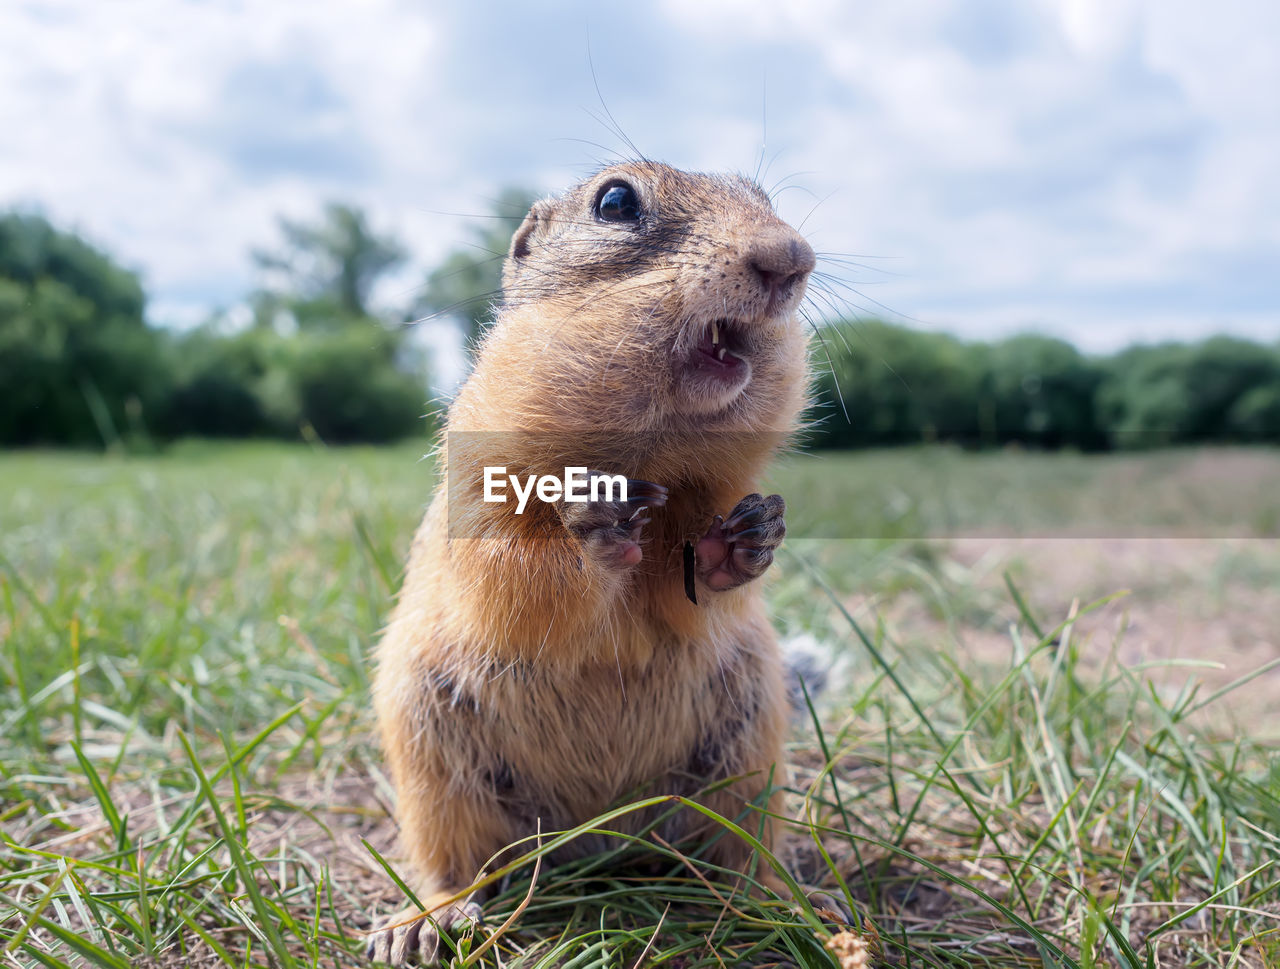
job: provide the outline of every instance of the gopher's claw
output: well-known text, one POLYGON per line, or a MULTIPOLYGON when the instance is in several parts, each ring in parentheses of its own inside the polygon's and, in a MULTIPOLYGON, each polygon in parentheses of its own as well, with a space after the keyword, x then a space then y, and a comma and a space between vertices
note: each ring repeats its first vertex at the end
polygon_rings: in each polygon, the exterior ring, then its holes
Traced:
POLYGON ((717 514, 695 550, 697 576, 712 589, 718 591, 734 588, 760 576, 772 562, 773 554, 785 535, 785 501, 778 495, 764 496, 753 494, 745 497, 734 507, 727 520, 717 514))
POLYGON ((366 945, 366 956, 373 961, 398 967, 416 963, 425 967, 439 965, 442 947, 441 931, 455 936, 460 931, 472 930, 482 922, 482 911, 478 903, 468 902, 464 904, 453 904, 429 915, 422 913, 415 908, 407 909, 390 918, 384 926, 371 934, 366 945))
MULTIPOLYGON (((628 568, 639 563, 644 558, 640 542, 643 528, 652 521, 649 511, 666 505, 669 492, 664 486, 639 479, 627 479, 627 501, 610 501, 562 502, 557 506, 561 519, 569 531, 578 537, 592 554, 610 566, 628 568)), ((594 480, 602 475, 592 470, 588 476, 594 480)))

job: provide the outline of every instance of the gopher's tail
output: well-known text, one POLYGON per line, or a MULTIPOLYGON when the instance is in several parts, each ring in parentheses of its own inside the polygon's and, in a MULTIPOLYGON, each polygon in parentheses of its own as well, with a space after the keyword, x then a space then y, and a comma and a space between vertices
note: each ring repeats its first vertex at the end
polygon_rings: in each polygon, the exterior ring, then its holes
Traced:
POLYGON ((802 723, 810 720, 809 703, 819 710, 832 690, 838 691, 849 679, 849 657, 836 651, 810 634, 802 633, 783 641, 781 647, 787 674, 788 696, 793 722, 802 723))

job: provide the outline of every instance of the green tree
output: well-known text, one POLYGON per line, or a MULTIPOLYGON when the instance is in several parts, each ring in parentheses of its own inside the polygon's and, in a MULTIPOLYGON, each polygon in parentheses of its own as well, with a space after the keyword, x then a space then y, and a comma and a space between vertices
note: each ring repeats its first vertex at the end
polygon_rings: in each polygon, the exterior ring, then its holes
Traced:
POLYGON ((1116 446, 1128 448, 1248 438, 1255 439, 1267 421, 1269 389, 1280 385, 1280 355, 1275 350, 1249 341, 1219 335, 1195 344, 1165 344, 1131 347, 1107 361, 1108 376, 1098 392, 1099 412, 1116 446))
POLYGON ((75 234, 56 229, 41 215, 11 212, 0 217, 0 401, 0 444, 116 444, 130 436, 145 436, 149 423, 163 409, 169 388, 167 340, 146 326, 143 314, 145 302, 139 278, 75 234))
POLYGON ((495 203, 487 220, 471 229, 473 241, 467 246, 453 249, 440 265, 429 273, 422 293, 412 306, 413 317, 420 319, 435 316, 448 316, 458 320, 468 349, 474 349, 485 326, 491 322, 494 304, 500 299, 502 267, 512 237, 538 196, 526 189, 510 188, 503 191, 495 203))
POLYGON ((171 436, 190 435, 209 437, 307 437, 313 432, 329 443, 383 442, 425 432, 431 424, 423 419, 426 395, 421 378, 396 366, 398 351, 393 330, 373 325, 328 331, 301 331, 288 336, 261 327, 226 335, 206 327, 181 336, 175 363, 175 387, 164 431, 171 436))
POLYGON ((1022 334, 997 342, 980 353, 985 375, 983 386, 983 439, 986 444, 1016 443, 1051 448, 1070 446, 1093 450, 1104 446, 1107 441, 1096 416, 1095 399, 1104 375, 1101 367, 1064 341, 1036 334, 1022 334))
POLYGON ((1241 396, 1234 404, 1228 416, 1230 429, 1233 435, 1241 440, 1275 445, 1280 444, 1280 379, 1273 383, 1256 386, 1241 396))
POLYGON ((30 213, 11 212, 0 217, 0 277, 29 288, 44 280, 57 280, 88 303, 92 320, 143 328, 145 299, 138 276, 115 263, 110 257, 75 234, 55 229, 43 216, 30 213))
POLYGON ((302 329, 332 329, 372 317, 368 300, 379 278, 405 261, 407 252, 398 240, 374 233, 361 209, 335 202, 327 204, 319 221, 311 223, 280 217, 278 223, 283 242, 278 250, 255 250, 252 257, 260 269, 277 278, 277 284, 255 295, 259 324, 270 324, 278 310, 289 309, 302 329))
POLYGON ((923 332, 872 320, 838 323, 823 327, 813 361, 818 372, 816 403, 810 415, 817 423, 809 439, 815 447, 863 447, 941 440, 960 443, 975 443, 980 436, 978 400, 982 366, 976 349, 946 334, 923 332))

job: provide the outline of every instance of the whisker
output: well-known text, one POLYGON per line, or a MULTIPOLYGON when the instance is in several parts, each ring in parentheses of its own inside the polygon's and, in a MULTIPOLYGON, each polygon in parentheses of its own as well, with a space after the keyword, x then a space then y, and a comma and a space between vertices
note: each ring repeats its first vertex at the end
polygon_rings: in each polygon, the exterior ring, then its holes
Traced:
POLYGON ((805 225, 815 212, 826 202, 836 195, 838 190, 835 190, 816 200, 814 204, 806 214, 797 227, 797 231, 802 231, 805 225))
POLYGON ((604 112, 612 126, 612 130, 631 150, 639 161, 649 161, 625 133, 614 117, 609 109, 601 91, 591 51, 590 30, 588 24, 587 31, 587 48, 588 62, 594 88, 604 112))
POLYGON ((801 310, 802 315, 814 330, 827 362, 836 390, 836 395, 847 423, 852 423, 844 402, 844 396, 835 367, 828 348, 819 327, 801 310))
POLYGON ((828 261, 838 261, 842 259, 894 260, 902 259, 902 256, 892 256, 857 253, 845 253, 837 252, 819 251, 815 253, 821 258, 828 261))
POLYGON ((787 181, 804 176, 817 174, 816 171, 809 170, 790 173, 778 180, 766 193, 772 198, 776 198, 782 191, 792 189, 797 189, 816 196, 811 190, 804 186, 798 185, 786 185, 787 181))

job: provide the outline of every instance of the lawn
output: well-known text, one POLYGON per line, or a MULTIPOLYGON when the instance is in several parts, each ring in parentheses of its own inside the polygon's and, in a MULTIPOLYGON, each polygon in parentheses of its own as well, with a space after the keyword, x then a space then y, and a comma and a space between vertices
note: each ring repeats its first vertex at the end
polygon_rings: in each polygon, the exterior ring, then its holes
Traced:
MULTIPOLYGON (((535 867, 536 845, 486 908, 486 929, 461 943, 459 958, 490 965, 842 965, 911 966, 1280 966, 1280 617, 1280 454, 1268 451, 1195 451, 1100 457, 930 450, 788 457, 770 482, 788 498, 791 533, 767 586, 779 634, 827 670, 827 687, 797 719, 791 753, 796 873, 845 895, 858 923, 840 937, 812 913, 743 894, 696 859, 650 844, 665 867, 658 875, 627 863, 641 848, 565 868, 535 867)), ((419 450, 188 444, 156 457, 109 458, 69 453, 0 455, 0 948, 6 965, 360 966, 364 929, 401 904, 390 791, 371 732, 367 661, 433 477, 419 450)))

